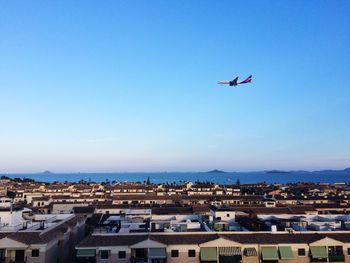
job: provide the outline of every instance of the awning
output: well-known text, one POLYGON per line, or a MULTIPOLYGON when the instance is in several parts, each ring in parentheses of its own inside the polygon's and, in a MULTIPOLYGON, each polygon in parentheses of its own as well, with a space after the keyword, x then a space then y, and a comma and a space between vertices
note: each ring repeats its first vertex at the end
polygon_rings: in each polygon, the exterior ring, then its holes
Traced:
POLYGON ((200 249, 200 253, 201 261, 217 261, 217 248, 215 247, 203 247, 200 249))
POLYGON ((244 255, 249 257, 253 256, 257 256, 257 252, 255 248, 245 248, 244 251, 244 255))
POLYGON ((328 258, 328 253, 326 247, 327 246, 310 246, 310 247, 312 258, 328 258))
POLYGON ((79 257, 95 257, 96 255, 96 250, 94 249, 77 249, 77 251, 76 256, 79 257))
POLYGON ((262 255, 263 260, 279 260, 278 251, 277 252, 277 247, 273 246, 271 247, 261 247, 262 255))
POLYGON ((292 259, 294 258, 291 247, 289 246, 279 246, 280 258, 283 259, 292 259))
POLYGON ((166 249, 164 248, 150 248, 150 250, 149 257, 152 258, 166 258, 166 249))
POLYGON ((239 255, 243 254, 241 252, 241 248, 239 247, 219 247, 218 250, 219 251, 219 255, 224 256, 232 256, 239 255))

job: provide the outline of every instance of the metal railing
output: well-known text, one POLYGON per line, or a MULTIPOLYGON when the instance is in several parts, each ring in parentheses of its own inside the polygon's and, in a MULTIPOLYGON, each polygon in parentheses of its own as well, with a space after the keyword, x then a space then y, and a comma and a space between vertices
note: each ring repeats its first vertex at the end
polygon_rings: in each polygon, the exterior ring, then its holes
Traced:
POLYGON ((26 257, 22 260, 16 260, 15 258, 11 257, 4 257, 6 258, 1 258, 0 261, 0 263, 25 263, 27 262, 27 258, 26 257))
POLYGON ((345 262, 345 256, 343 255, 329 255, 329 262, 345 262))

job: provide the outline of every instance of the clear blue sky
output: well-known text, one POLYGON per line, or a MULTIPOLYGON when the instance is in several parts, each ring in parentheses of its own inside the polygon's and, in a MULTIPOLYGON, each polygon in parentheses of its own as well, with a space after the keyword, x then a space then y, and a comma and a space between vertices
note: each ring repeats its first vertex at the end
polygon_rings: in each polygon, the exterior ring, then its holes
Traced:
POLYGON ((337 1, 230 1, 93 1, 82 0, 78 1, 0 1, 0 172, 75 171, 196 171, 216 168, 241 171, 267 169, 307 169, 344 168, 350 165, 350 1, 343 0, 337 1), (215 84, 219 80, 245 77, 253 74, 253 83, 232 88, 215 84))

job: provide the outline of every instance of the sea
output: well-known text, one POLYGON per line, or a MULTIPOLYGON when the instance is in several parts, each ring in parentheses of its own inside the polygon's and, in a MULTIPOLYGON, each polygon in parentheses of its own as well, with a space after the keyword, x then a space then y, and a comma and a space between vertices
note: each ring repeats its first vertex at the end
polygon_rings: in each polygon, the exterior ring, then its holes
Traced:
POLYGON ((202 172, 164 172, 142 173, 70 173, 32 173, 10 174, 0 174, 11 178, 26 178, 33 179, 40 182, 78 182, 82 180, 88 182, 146 182, 149 177, 150 182, 155 184, 166 183, 171 184, 173 183, 178 184, 189 181, 196 182, 209 182, 221 184, 235 184, 238 180, 242 184, 269 183, 267 184, 277 183, 281 184, 302 182, 325 183, 350 183, 350 169, 335 171, 330 171, 308 172, 304 171, 288 172, 202 172))

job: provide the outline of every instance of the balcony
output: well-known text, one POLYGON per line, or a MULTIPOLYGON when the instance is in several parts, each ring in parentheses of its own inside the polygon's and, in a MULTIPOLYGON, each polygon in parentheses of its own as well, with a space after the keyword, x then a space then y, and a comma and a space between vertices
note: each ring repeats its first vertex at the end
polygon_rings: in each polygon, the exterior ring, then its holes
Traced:
POLYGON ((345 262, 345 256, 343 255, 329 255, 329 262, 345 262))
POLYGON ((148 258, 139 258, 131 257, 130 259, 130 263, 143 263, 148 262, 148 258))
POLYGON ((329 254, 328 257, 329 258, 318 258, 320 259, 312 258, 311 261, 312 263, 321 262, 345 262, 345 256, 343 255, 333 255, 329 254))
POLYGON ((328 259, 326 258, 312 258, 310 262, 312 263, 321 262, 328 262, 328 259))
POLYGON ((5 257, 7 258, 2 258, 0 259, 0 263, 26 263, 27 261, 26 259, 22 260, 17 260, 13 258, 5 257))

